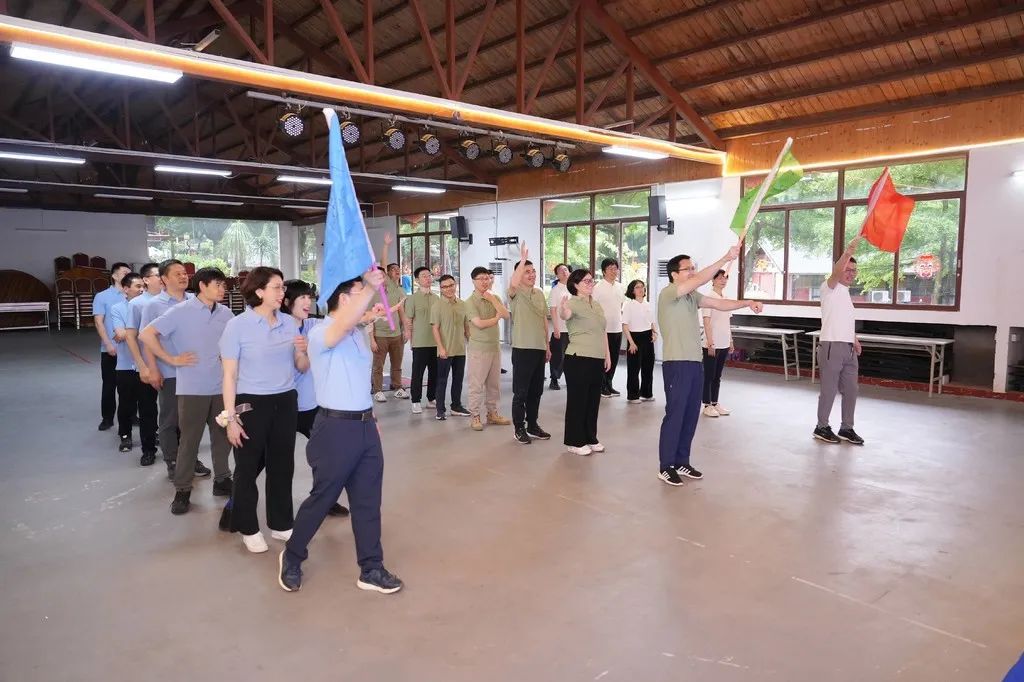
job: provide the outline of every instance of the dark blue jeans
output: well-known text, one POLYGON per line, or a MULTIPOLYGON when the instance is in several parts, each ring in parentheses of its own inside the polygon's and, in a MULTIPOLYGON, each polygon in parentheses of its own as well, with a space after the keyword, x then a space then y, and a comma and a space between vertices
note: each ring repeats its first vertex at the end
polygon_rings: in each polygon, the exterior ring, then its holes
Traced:
POLYGON ((435 387, 436 415, 441 416, 446 414, 445 402, 449 373, 452 377, 451 400, 451 407, 465 410, 461 402, 461 398, 466 358, 465 354, 446 358, 437 358, 437 375, 435 387))
POLYGON ((701 361, 667 361, 662 363, 664 386, 666 397, 666 413, 661 426, 659 445, 660 470, 682 466, 689 466, 691 445, 700 414, 703 383, 703 366, 701 361))
POLYGON ((382 566, 381 523, 381 506, 383 471, 383 456, 376 420, 358 421, 326 416, 321 409, 316 417, 307 449, 307 460, 312 470, 313 484, 309 497, 302 503, 295 517, 292 536, 285 547, 290 562, 303 562, 308 556, 308 546, 343 489, 347 489, 358 564, 365 571, 382 566))

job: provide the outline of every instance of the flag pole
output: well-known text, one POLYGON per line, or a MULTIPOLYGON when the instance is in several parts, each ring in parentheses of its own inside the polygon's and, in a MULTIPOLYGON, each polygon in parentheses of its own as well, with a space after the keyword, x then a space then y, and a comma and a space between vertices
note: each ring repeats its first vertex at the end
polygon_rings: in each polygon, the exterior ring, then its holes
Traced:
MULTIPOLYGON (((744 223, 744 228, 738 239, 738 243, 742 245, 746 235, 756 216, 764 199, 768 189, 778 173, 784 158, 791 148, 794 141, 790 136, 785 142, 768 174, 762 182, 756 195, 750 207, 744 223)), ((727 275, 731 269, 732 263, 731 261, 724 266, 727 275)))
MULTIPOLYGON (((378 288, 378 294, 385 309, 386 315, 390 330, 393 331, 396 329, 393 315, 388 299, 385 285, 381 284, 378 288)), ((367 243, 367 247, 371 254, 375 267, 383 267, 376 259, 373 252, 373 248, 368 233, 365 228, 365 223, 363 223, 363 229, 367 243)))

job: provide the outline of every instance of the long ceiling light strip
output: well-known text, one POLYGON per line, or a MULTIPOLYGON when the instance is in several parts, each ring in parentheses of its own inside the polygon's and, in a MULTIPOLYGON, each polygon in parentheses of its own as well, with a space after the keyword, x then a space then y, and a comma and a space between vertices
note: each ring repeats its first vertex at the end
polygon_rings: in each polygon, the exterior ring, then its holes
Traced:
POLYGON ((287 175, 284 174, 277 177, 277 182, 300 184, 309 184, 329 186, 333 183, 329 178, 305 176, 287 175))
POLYGON ((726 153, 597 128, 562 122, 348 81, 211 55, 128 40, 11 17, 0 17, 0 41, 25 43, 70 51, 75 53, 179 70, 190 75, 273 91, 302 94, 428 116, 447 121, 457 120, 502 130, 511 130, 602 146, 618 145, 664 153, 671 157, 720 165, 724 163, 726 153))
MULTIPOLYGON (((207 201, 213 200, 246 203, 274 208, 283 206, 282 202, 292 204, 299 200, 291 196, 263 196, 194 192, 185 192, 170 190, 139 188, 147 196, 151 195, 156 198, 184 201, 200 200, 207 201)), ((75 190, 82 193, 94 194, 98 192, 106 194, 123 194, 125 199, 130 196, 123 193, 131 188, 112 186, 2 178, 0 182, 5 186, 0 187, 0 191, 38 191, 44 189, 57 191, 66 190, 75 190)), ((311 207, 327 207, 327 201, 308 199, 302 199, 311 207)), ((137 195, 130 195, 133 200, 140 197, 137 195)))
POLYGON ((92 195, 96 198, 123 200, 153 201, 154 197, 153 196, 125 194, 105 193, 96 193, 92 195))
POLYGON ((189 166, 181 166, 160 164, 154 167, 155 172, 174 174, 185 174, 211 176, 217 176, 225 178, 231 176, 231 171, 227 170, 189 166))
POLYGON ((67 157, 55 155, 30 154, 15 152, 4 152, 0 151, 0 159, 30 162, 45 163, 53 163, 75 165, 81 165, 85 163, 85 159, 81 158, 67 157))
POLYGON ((446 192, 445 188, 411 185, 394 185, 391 190, 402 192, 416 193, 433 194, 441 194, 446 192))
POLYGON ((169 84, 178 81, 183 75, 182 71, 146 65, 120 60, 89 56, 65 50, 39 47, 32 45, 15 43, 11 45, 10 57, 44 63, 81 69, 111 75, 116 75, 161 82, 169 84))

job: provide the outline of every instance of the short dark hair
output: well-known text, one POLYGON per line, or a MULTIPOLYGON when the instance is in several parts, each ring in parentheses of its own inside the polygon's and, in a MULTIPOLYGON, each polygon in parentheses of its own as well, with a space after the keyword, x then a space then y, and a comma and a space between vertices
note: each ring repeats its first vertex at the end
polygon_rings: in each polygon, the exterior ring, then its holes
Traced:
POLYGON ((565 263, 558 263, 558 264, 554 266, 553 273, 557 275, 559 268, 564 267, 568 270, 571 270, 569 265, 565 263))
POLYGON ((610 267, 614 265, 618 267, 620 265, 618 260, 613 258, 604 258, 601 263, 601 270, 602 274, 610 267))
POLYGON ((208 285, 215 281, 226 282, 227 278, 220 269, 212 267, 205 267, 198 270, 194 275, 192 279, 193 285, 197 292, 200 284, 208 285))
POLYGON ((283 280, 283 274, 279 269, 266 266, 260 266, 252 269, 241 288, 241 292, 246 305, 254 308, 258 306, 262 303, 262 298, 255 292, 259 289, 264 289, 275 275, 283 280))
POLYGON ((111 277, 119 268, 128 268, 130 271, 131 267, 127 263, 123 262, 114 262, 110 267, 110 273, 111 277))
POLYGON ((482 266, 476 266, 471 272, 471 279, 475 279, 481 274, 493 274, 490 269, 482 266))
POLYGON ((400 268, 399 264, 396 262, 392 262, 387 265, 387 269, 391 269, 392 267, 399 268, 400 268))
POLYGON ((281 307, 282 312, 292 314, 292 306, 297 299, 302 296, 313 296, 313 287, 308 283, 300 279, 292 279, 284 282, 285 291, 284 300, 281 307))
POLYGON ((531 266, 533 265, 532 261, 528 260, 521 262, 517 262, 515 266, 514 265, 514 270, 518 269, 521 263, 524 267, 527 266, 531 266))
POLYGON ((166 276, 167 272, 171 266, 176 265, 180 265, 184 267, 183 263, 179 260, 175 259, 168 259, 161 262, 158 267, 158 273, 160 277, 166 276))
POLYGON ((129 272, 121 278, 119 283, 121 287, 126 287, 130 286, 135 279, 141 280, 142 278, 140 274, 133 272, 129 272))
POLYGON ((362 280, 361 276, 359 276, 342 282, 337 286, 328 299, 327 304, 328 312, 332 312, 336 310, 339 304, 341 295, 345 294, 349 294, 356 283, 362 280))
POLYGON ((141 276, 144 278, 150 276, 155 273, 151 271, 156 270, 159 276, 159 265, 154 262, 149 262, 142 265, 139 271, 141 276))
POLYGON ((455 277, 449 274, 443 274, 439 279, 439 284, 441 284, 449 280, 455 281, 455 277))
POLYGON ((581 268, 572 272, 569 277, 566 284, 568 290, 571 295, 576 296, 578 291, 577 286, 587 275, 592 275, 592 273, 589 269, 581 268))
POLYGON ((633 279, 628 285, 626 289, 625 296, 630 299, 636 299, 635 290, 636 286, 638 285, 646 287, 645 283, 641 280, 637 279, 633 279))
POLYGON ((683 254, 679 254, 668 261, 666 269, 666 272, 670 282, 674 281, 673 274, 678 272, 680 263, 683 260, 690 260, 690 256, 683 254))
POLYGON ((727 274, 725 270, 721 268, 717 270, 712 279, 717 279, 719 276, 727 274))
POLYGON ((855 258, 853 257, 851 257, 848 262, 850 262, 856 264, 857 262, 855 258))
POLYGON ((413 274, 414 278, 418 280, 418 275, 423 271, 431 272, 429 268, 425 266, 421 266, 417 268, 416 268, 413 274))

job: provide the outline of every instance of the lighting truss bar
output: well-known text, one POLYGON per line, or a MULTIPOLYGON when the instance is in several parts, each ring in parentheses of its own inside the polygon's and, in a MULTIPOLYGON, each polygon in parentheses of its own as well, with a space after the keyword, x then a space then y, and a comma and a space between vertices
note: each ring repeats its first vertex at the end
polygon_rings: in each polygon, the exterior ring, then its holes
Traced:
POLYGON ((242 206, 246 202, 237 201, 215 200, 191 199, 192 203, 196 204, 213 205, 236 206, 242 206))
POLYGON ((99 198, 125 200, 151 201, 155 198, 152 196, 123 194, 101 193, 96 193, 92 196, 99 198))
POLYGON ((2 15, 0 19, 0 42, 16 42, 69 51, 73 53, 177 70, 193 76, 274 92, 285 92, 343 102, 354 102, 370 107, 404 112, 441 120, 517 132, 523 134, 589 144, 605 147, 615 145, 661 153, 671 157, 720 165, 725 161, 725 152, 696 147, 593 127, 557 121, 434 97, 213 55, 120 38, 2 15))

